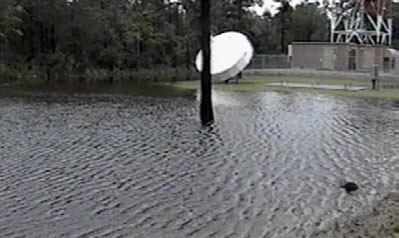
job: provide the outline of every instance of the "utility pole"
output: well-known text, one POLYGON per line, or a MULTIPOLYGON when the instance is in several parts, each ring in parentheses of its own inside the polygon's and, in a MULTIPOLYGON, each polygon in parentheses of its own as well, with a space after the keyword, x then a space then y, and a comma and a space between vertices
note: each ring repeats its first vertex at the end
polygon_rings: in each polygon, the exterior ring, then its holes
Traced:
POLYGON ((201 46, 203 55, 203 67, 201 73, 201 92, 200 113, 200 117, 202 125, 206 126, 212 124, 214 120, 213 109, 212 105, 211 92, 212 88, 211 75, 211 44, 210 39, 211 35, 210 30, 211 22, 210 18, 211 0, 201 0, 201 46))

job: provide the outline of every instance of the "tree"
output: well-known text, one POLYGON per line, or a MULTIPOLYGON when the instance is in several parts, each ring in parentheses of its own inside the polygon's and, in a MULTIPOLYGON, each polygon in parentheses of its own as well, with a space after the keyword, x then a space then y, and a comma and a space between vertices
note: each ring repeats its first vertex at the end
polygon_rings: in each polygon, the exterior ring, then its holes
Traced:
POLYGON ((201 92, 200 115, 201 122, 204 126, 211 124, 214 120, 211 95, 212 88, 211 75, 211 53, 210 40, 211 34, 210 30, 211 22, 210 15, 211 5, 210 0, 201 0, 201 45, 203 56, 202 58, 203 60, 201 75, 201 92))
POLYGON ((290 4, 290 0, 275 0, 275 1, 280 3, 280 5, 278 8, 278 12, 274 17, 273 19, 275 20, 277 25, 279 25, 279 27, 280 49, 283 54, 287 53, 287 33, 291 28, 293 7, 290 4))
POLYGON ((250 34, 249 35, 256 52, 260 54, 276 54, 280 53, 279 49, 280 43, 278 36, 277 38, 278 30, 279 26, 274 23, 273 16, 269 11, 265 11, 261 17, 255 16, 251 20, 251 24, 248 29, 250 34))
POLYGON ((9 57, 16 56, 11 53, 14 41, 19 41, 23 34, 21 30, 22 21, 19 16, 23 9, 18 5, 14 2, 13 4, 11 1, 7 3, 0 4, 0 59, 3 60, 10 61, 9 57))
MULTIPOLYGON (((62 80, 62 75, 86 75, 92 73, 95 77, 99 75, 112 81, 114 73, 122 72, 129 76, 136 71, 152 72, 156 70, 164 70, 168 72, 193 71, 196 52, 201 46, 200 36, 201 30, 200 24, 201 0, 111 0, 8 0, 0 2, 0 65, 2 69, 9 67, 15 72, 24 72, 29 71, 28 75, 38 75, 41 79, 62 80)), ((293 8, 288 0, 274 0, 281 4, 275 16, 267 12, 262 16, 256 15, 251 8, 254 4, 261 4, 262 0, 220 0, 212 2, 211 10, 212 22, 211 30, 213 34, 234 30, 242 32, 248 36, 253 44, 256 53, 267 54, 286 53, 288 44, 294 41, 324 41, 328 32, 328 20, 325 11, 314 3, 304 2, 293 8)), ((399 48, 398 3, 392 3, 393 29, 394 27, 393 45, 399 48)))
POLYGON ((292 14, 292 25, 293 23, 292 32, 292 39, 295 41, 305 41, 309 42, 314 41, 324 41, 328 40, 329 28, 329 20, 327 15, 325 9, 321 8, 318 3, 303 2, 296 6, 292 14))
POLYGON ((392 16, 393 20, 393 40, 392 44, 394 48, 399 49, 399 2, 392 2, 391 11, 392 16))

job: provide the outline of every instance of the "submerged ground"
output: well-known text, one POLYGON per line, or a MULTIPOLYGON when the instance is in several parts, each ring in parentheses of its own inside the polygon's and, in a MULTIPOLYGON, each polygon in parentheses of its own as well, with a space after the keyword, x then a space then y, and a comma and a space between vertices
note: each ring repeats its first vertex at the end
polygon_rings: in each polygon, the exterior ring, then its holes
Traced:
POLYGON ((196 91, 179 91, 165 86, 152 88, 134 86, 129 87, 111 88, 88 94, 85 90, 71 91, 38 89, 3 91, 0 101, 0 234, 4 237, 255 237, 351 237, 344 233, 346 225, 361 215, 370 213, 377 202, 385 198, 393 189, 399 169, 399 101, 340 97, 304 92, 236 92, 214 91, 216 122, 212 128, 202 128, 198 120, 198 104, 196 91), (350 196, 338 186, 344 179, 359 183, 360 190, 350 196))
MULTIPOLYGON (((378 90, 371 90, 372 85, 371 80, 368 76, 357 78, 349 78, 349 76, 339 75, 335 72, 328 76, 306 75, 260 75, 252 73, 248 73, 245 77, 236 84, 234 80, 227 84, 223 83, 213 85, 215 89, 225 91, 251 92, 268 91, 276 91, 288 93, 295 91, 296 92, 302 92, 322 94, 336 96, 356 97, 382 99, 399 100, 399 78, 384 78, 380 80, 378 90), (356 91, 346 90, 324 90, 311 88, 312 86, 321 86, 319 85, 340 86, 350 89, 354 87, 364 87, 365 90, 356 91), (293 88, 287 88, 286 85, 293 84, 307 84, 310 88, 307 89, 293 88), (270 84, 276 84, 273 86, 270 84)), ((198 81, 182 81, 174 84, 178 88, 195 90, 200 87, 198 81)))

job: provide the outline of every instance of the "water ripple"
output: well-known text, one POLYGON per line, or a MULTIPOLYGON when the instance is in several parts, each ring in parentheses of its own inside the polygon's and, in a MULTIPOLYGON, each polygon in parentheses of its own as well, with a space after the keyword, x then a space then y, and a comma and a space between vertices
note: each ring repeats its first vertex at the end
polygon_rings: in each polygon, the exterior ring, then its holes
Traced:
POLYGON ((99 95, 85 96, 77 95, 55 100, 44 97, 4 97, 0 99, 0 236, 5 237, 219 237, 313 237, 332 229, 338 229, 353 217, 362 213, 391 190, 398 163, 399 116, 397 104, 307 94, 255 93, 232 93, 215 91, 217 123, 213 127, 204 129, 198 123, 198 103, 194 98, 157 98, 99 95), (348 195, 338 187, 342 180, 358 181, 361 189, 355 195, 348 195))

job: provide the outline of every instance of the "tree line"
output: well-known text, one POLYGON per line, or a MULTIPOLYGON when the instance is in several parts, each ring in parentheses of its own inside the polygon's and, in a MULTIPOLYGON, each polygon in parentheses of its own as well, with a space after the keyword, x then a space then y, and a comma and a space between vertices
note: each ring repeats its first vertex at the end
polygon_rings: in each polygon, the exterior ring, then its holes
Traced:
MULTIPOLYGON (((173 1, 169 0, 1 0, 0 5, 0 75, 3 79, 55 80, 84 80, 102 78, 113 81, 127 78, 150 77, 156 79, 192 76, 195 55, 200 46, 200 1, 192 0, 173 1)), ((234 30, 243 32, 251 39, 257 54, 287 54, 287 45, 294 41, 329 41, 329 22, 326 10, 317 4, 305 1, 294 7, 288 0, 275 0, 281 4, 275 15, 267 11, 262 15, 255 14, 251 7, 255 4, 262 4, 262 0, 220 0, 212 2, 211 16, 212 20, 211 33, 216 34, 225 31, 234 30)), ((397 19, 395 25, 395 44, 399 46, 399 29, 397 19)), ((394 4, 394 8, 399 12, 398 4, 394 4)))

